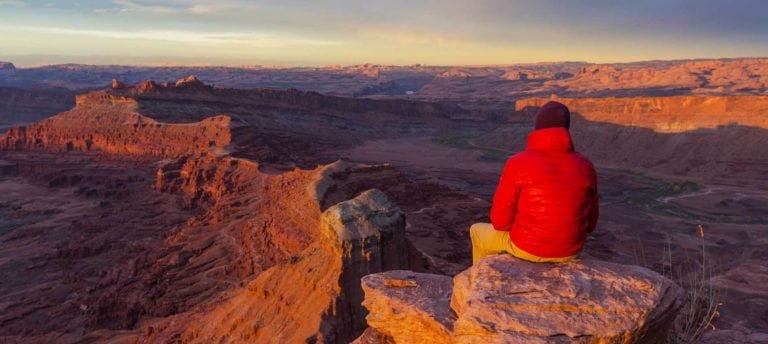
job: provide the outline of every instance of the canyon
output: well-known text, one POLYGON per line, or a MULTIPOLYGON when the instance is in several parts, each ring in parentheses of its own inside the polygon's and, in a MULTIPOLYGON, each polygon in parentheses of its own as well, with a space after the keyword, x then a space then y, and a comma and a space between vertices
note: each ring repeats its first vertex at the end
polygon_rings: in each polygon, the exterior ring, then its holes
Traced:
POLYGON ((358 66, 320 69, 260 69, 61 66, 0 70, 0 84, 31 95, 48 89, 58 80, 78 96, 56 102, 26 96, 3 98, 11 110, 27 106, 0 139, 0 265, 0 308, 0 339, 11 342, 83 341, 142 342, 350 342, 366 330, 362 277, 391 269, 458 277, 472 264, 467 230, 473 222, 487 221, 489 203, 506 156, 523 149, 535 109, 550 98, 564 102, 574 113, 572 132, 577 149, 598 166, 602 214, 596 233, 588 239, 583 258, 645 267, 674 279, 684 288, 699 268, 702 245, 715 269, 706 282, 718 286, 719 316, 703 340, 711 343, 756 338, 768 332, 768 301, 762 287, 766 278, 768 209, 766 132, 765 59, 654 62, 612 66, 572 63, 503 67, 358 66), (162 81, 192 69, 198 75, 162 81), (148 74, 161 81, 136 80, 148 74), (401 87, 415 88, 406 96, 401 87))

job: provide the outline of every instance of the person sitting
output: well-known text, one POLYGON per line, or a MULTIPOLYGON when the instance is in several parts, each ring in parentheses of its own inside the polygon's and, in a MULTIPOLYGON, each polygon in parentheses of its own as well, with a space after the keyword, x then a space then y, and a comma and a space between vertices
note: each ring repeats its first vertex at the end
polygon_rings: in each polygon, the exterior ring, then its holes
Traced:
POLYGON ((596 171, 593 164, 586 158, 575 151, 570 134, 570 112, 566 106, 558 102, 550 101, 539 109, 535 118, 535 129, 528 137, 526 150, 508 158, 494 196, 490 215, 491 223, 475 223, 470 229, 473 253, 473 265, 485 256, 506 252, 524 260, 535 262, 565 262, 577 257, 582 249, 587 235, 596 228, 599 212, 596 171))

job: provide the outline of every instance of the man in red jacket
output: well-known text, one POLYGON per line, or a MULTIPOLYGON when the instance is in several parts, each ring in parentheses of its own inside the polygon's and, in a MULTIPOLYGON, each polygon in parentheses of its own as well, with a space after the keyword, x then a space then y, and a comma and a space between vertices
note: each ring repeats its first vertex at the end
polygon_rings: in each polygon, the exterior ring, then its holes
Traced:
POLYGON ((569 134, 570 112, 566 106, 558 102, 550 101, 538 110, 535 121, 535 129, 528 137, 526 150, 511 157, 506 163, 494 197, 490 216, 492 224, 484 223, 474 224, 470 229, 473 251, 473 263, 477 263, 484 256, 505 252, 525 260, 536 262, 564 262, 575 258, 582 249, 587 234, 593 231, 597 222, 599 209, 595 167, 590 161, 575 151, 569 134))

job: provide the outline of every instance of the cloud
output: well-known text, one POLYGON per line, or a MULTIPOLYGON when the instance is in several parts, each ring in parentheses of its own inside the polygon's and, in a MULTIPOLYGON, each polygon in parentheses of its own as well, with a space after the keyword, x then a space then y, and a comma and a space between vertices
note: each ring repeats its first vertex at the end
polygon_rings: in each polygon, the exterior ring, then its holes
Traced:
POLYGON ((202 14, 214 12, 216 8, 215 6, 198 4, 196 5, 191 6, 185 10, 188 12, 194 14, 202 14))
POLYGON ((714 56, 754 56, 767 54, 768 27, 765 23, 768 0, 740 0, 736 3, 717 0, 654 0, 632 1, 597 0, 424 0, 351 1, 347 0, 153 0, 0 0, 0 29, 23 34, 0 38, 3 50, 12 49, 4 43, 13 40, 46 48, 31 39, 61 39, 63 49, 92 49, 89 38, 107 39, 134 54, 129 43, 147 43, 147 54, 164 49, 196 49, 202 54, 240 51, 244 54, 271 54, 287 60, 303 54, 315 54, 327 60, 377 60, 380 55, 397 56, 398 60, 418 62, 445 61, 450 56, 463 63, 525 59, 575 59, 607 61, 714 56), (344 44, 342 49, 301 49, 310 46, 336 46, 344 44), (288 47, 299 49, 260 49, 288 47))
POLYGON ((340 41, 317 39, 277 33, 233 32, 204 32, 173 30, 157 30, 123 31, 63 28, 59 27, 17 26, 0 26, 2 30, 19 32, 61 35, 74 35, 113 39, 142 40, 163 41, 193 44, 242 46, 254 48, 279 48, 289 46, 328 46, 345 44, 340 41))
POLYGON ((256 6, 252 3, 239 3, 227 1, 187 0, 162 1, 150 2, 135 0, 112 0, 113 7, 109 8, 98 8, 93 11, 100 12, 111 12, 126 13, 149 14, 159 15, 180 14, 188 14, 201 15, 226 11, 236 11, 251 10, 256 6))
POLYGON ((187 1, 155 2, 151 3, 134 0, 112 0, 112 7, 103 7, 95 8, 93 12, 102 13, 126 13, 149 14, 157 15, 180 14, 207 14, 226 7, 223 2, 219 3, 209 3, 198 1, 187 1))
POLYGON ((135 1, 129 0, 114 0, 112 1, 115 6, 115 10, 119 12, 138 12, 142 13, 163 14, 167 14, 180 12, 185 10, 185 8, 163 5, 153 5, 141 3, 135 1))

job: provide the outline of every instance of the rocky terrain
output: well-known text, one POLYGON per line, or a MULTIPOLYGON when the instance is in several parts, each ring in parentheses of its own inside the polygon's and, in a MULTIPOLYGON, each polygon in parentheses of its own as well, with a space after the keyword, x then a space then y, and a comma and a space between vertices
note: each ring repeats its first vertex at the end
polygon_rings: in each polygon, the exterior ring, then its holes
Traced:
MULTIPOLYGON (((471 261, 467 230, 472 222, 487 221, 489 202, 505 158, 524 145, 534 110, 544 99, 520 100, 515 108, 501 106, 510 99, 536 93, 534 86, 586 78, 587 66, 577 63, 527 66, 527 76, 509 82, 528 83, 526 92, 501 96, 494 91, 461 94, 451 91, 432 97, 427 84, 409 99, 368 90, 369 95, 349 98, 301 90, 239 89, 211 86, 192 76, 166 82, 119 80, 103 82, 110 86, 78 95, 74 107, 50 118, 9 130, 0 139, 0 207, 0 280, 13 282, 0 284, 0 339, 11 342, 87 341, 140 342, 257 342, 278 337, 282 342, 349 342, 366 329, 361 276, 397 268, 450 276, 465 276, 471 261), (574 69, 571 76, 562 73, 560 65, 574 69)), ((577 148, 598 164, 602 216, 597 230, 587 243, 584 259, 643 266, 676 280, 687 292, 701 267, 700 252, 705 247, 712 274, 705 283, 719 286, 717 332, 707 331, 705 341, 752 340, 768 333, 768 299, 762 289, 768 255, 766 243, 765 132, 761 91, 733 89, 742 79, 719 91, 702 85, 673 97, 613 98, 562 98, 574 111, 573 133, 577 148), (740 95, 707 96, 708 92, 740 95)), ((763 60, 726 60, 713 62, 647 62, 660 73, 677 68, 747 68, 763 60)), ((445 68, 439 78, 452 85, 464 78, 483 83, 504 67, 445 68)), ((50 78, 65 81, 69 72, 86 77, 92 67, 74 65, 68 73, 52 67, 50 78)), ((389 73, 384 67, 362 66, 354 72, 381 79, 389 73)), ((617 84, 606 83, 610 95, 628 95, 617 84)), ((445 293, 451 277, 434 277, 445 293)), ((642 67, 618 64, 612 74, 642 67)), ((352 81, 346 92, 371 86, 352 81)), ((371 329, 368 338, 388 339, 371 329)), ((660 78, 671 91, 676 83, 660 78)), ((146 68, 145 73, 171 70, 146 68)))
POLYGON ((58 65, 24 68, 15 68, 8 62, 0 70, 0 86, 22 88, 33 86, 64 87, 74 90, 87 90, 102 87, 114 79, 134 84, 146 79, 163 80, 175 80, 178 76, 194 74, 209 83, 220 87, 289 89, 311 90, 327 94, 351 96, 405 96, 411 92, 411 97, 434 99, 451 99, 463 102, 478 100, 504 101, 534 96, 555 94, 561 96, 650 96, 700 94, 726 95, 741 94, 765 94, 768 77, 768 60, 759 58, 743 59, 682 60, 672 61, 648 61, 614 64, 596 64, 585 62, 535 63, 492 66, 430 66, 426 65, 394 66, 367 64, 347 66, 307 67, 284 67, 254 66, 238 68, 232 67, 170 67, 58 65))
POLYGON ((386 188, 405 188, 408 182, 393 167, 336 163, 318 166, 314 149, 296 150, 302 157, 292 162, 317 165, 309 169, 296 169, 285 162, 292 156, 270 154, 269 144, 284 139, 289 128, 329 142, 332 135, 345 135, 347 140, 335 140, 334 148, 359 141, 359 136, 383 137, 400 133, 397 128, 368 135, 366 126, 354 127, 355 116, 375 116, 385 125, 390 117, 401 117, 404 123, 428 130, 437 105, 396 101, 355 101, 295 92, 216 90, 190 77, 168 86, 146 82, 132 88, 115 81, 113 88, 80 96, 74 109, 31 125, 12 129, 3 136, 3 197, 2 275, 13 283, 2 285, 2 339, 15 342, 110 340, 134 342, 253 340, 348 342, 365 328, 359 279, 368 273, 401 268, 425 269, 424 257, 405 240, 403 212, 379 190, 366 191, 379 182, 386 188), (305 122, 327 120, 329 124, 345 122, 348 126, 312 133, 301 124, 279 123, 292 116, 319 117, 305 122), (195 98, 201 102, 189 113, 177 107, 195 98), (207 115, 231 108, 231 115, 207 115), (264 165, 240 156, 255 157, 265 161, 264 165), (275 111, 286 116, 275 119, 275 111))

